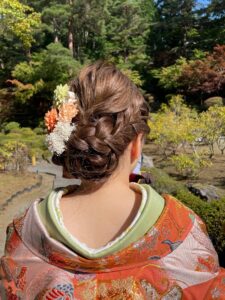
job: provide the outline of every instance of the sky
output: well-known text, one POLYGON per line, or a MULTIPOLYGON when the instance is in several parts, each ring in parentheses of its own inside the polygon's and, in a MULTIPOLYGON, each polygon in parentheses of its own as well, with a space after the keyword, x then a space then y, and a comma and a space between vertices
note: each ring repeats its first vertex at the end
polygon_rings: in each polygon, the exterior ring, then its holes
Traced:
POLYGON ((197 4, 200 6, 205 6, 211 2, 210 0, 197 0, 197 4))

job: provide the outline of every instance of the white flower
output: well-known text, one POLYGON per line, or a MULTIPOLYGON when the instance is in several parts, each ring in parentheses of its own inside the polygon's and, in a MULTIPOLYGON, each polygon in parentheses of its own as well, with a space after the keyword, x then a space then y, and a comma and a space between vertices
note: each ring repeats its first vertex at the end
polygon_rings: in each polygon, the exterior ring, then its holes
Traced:
POLYGON ((67 141, 68 141, 70 136, 72 132, 76 127, 75 124, 71 124, 68 122, 58 122, 54 129, 51 133, 47 135, 46 142, 47 140, 48 147, 50 151, 55 153, 59 155, 63 153, 66 148, 65 143, 67 141))
POLYGON ((77 97, 75 93, 70 91, 68 91, 68 103, 75 103, 77 101, 77 97))

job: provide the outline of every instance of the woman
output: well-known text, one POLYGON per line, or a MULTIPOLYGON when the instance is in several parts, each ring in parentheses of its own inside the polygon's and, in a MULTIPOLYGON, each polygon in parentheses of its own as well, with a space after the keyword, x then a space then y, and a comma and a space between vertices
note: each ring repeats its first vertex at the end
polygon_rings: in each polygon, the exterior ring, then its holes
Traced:
POLYGON ((22 217, 16 220, 8 227, 5 254, 1 260, 1 286, 0 291, 2 299, 138 299, 225 299, 225 271, 219 267, 216 253, 208 237, 204 224, 194 212, 169 195, 162 197, 147 184, 129 183, 129 177, 141 154, 144 135, 148 133, 148 110, 142 95, 131 81, 112 65, 98 62, 83 69, 77 79, 71 83, 70 91, 62 100, 56 97, 55 106, 46 116, 45 120, 49 131, 47 140, 53 153, 53 161, 62 166, 67 177, 82 179, 80 187, 69 187, 52 191, 46 198, 36 201, 25 213, 22 217))

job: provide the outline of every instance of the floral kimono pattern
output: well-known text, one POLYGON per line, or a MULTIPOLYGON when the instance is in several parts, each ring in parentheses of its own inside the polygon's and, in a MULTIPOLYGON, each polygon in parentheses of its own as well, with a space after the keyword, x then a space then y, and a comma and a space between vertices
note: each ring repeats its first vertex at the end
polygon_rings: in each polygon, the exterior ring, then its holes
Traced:
POLYGON ((219 267, 217 255, 207 234, 205 225, 197 215, 171 196, 165 195, 165 207, 160 217, 153 227, 141 238, 127 247, 111 255, 96 259, 87 259, 75 253, 59 242, 51 238, 39 219, 37 211, 37 201, 29 208, 21 218, 17 219, 8 227, 5 254, 1 259, 0 272, 0 299, 15 300, 23 299, 32 300, 52 299, 65 300, 75 299, 80 300, 105 300, 109 299, 120 300, 132 299, 139 300, 177 300, 181 299, 194 300, 225 299, 225 270, 219 267))

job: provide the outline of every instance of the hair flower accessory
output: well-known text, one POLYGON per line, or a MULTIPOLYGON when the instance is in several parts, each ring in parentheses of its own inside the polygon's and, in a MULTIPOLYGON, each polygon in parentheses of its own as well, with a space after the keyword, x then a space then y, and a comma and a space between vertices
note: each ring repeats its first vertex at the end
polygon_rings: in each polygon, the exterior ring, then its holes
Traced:
POLYGON ((54 108, 53 108, 45 114, 45 124, 49 132, 53 131, 57 122, 58 117, 58 113, 56 109, 54 108))
POLYGON ((54 92, 54 97, 53 108, 45 114, 45 124, 48 130, 48 134, 46 140, 50 151, 59 155, 63 153, 66 147, 65 143, 68 141, 71 134, 74 129, 75 131, 76 125, 72 121, 74 117, 78 114, 79 111, 77 105, 77 99, 76 94, 70 91, 68 85, 58 85, 54 92))
POLYGON ((62 122, 71 122, 74 116, 76 116, 78 112, 77 106, 72 103, 64 103, 60 106, 59 111, 58 120, 62 122))

